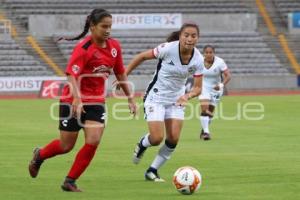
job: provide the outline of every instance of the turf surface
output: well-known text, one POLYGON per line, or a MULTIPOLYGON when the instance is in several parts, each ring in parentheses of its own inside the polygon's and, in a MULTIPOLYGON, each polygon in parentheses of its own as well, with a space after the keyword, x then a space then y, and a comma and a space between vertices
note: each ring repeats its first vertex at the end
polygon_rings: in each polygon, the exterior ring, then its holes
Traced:
POLYGON ((35 146, 43 146, 58 135, 57 122, 50 117, 50 106, 58 102, 51 100, 0 100, 0 122, 1 126, 0 137, 0 199, 6 200, 71 199, 112 199, 125 200, 158 199, 165 200, 169 199, 242 200, 300 199, 300 113, 300 96, 290 96, 246 97, 224 97, 212 125, 213 140, 206 142, 199 140, 200 125, 196 115, 197 107, 195 100, 192 109, 187 108, 187 116, 191 114, 191 119, 186 120, 179 145, 172 158, 160 171, 161 176, 166 179, 167 183, 153 183, 144 181, 143 173, 156 154, 158 148, 152 148, 147 151, 141 163, 136 166, 131 163, 132 152, 135 144, 146 130, 146 124, 143 119, 142 108, 137 119, 125 120, 115 120, 116 116, 121 117, 129 117, 125 106, 117 107, 125 109, 125 114, 115 113, 113 118, 113 108, 121 100, 108 99, 109 116, 106 130, 100 146, 94 159, 88 169, 77 183, 84 192, 79 194, 62 192, 60 186, 73 161, 74 156, 83 144, 83 134, 81 133, 77 144, 71 153, 45 161, 37 179, 30 178, 27 171, 28 163, 32 156, 32 151, 35 146), (201 172, 203 179, 203 185, 198 192, 190 196, 183 196, 177 192, 171 182, 173 173, 180 167, 186 165, 193 166, 201 172), (252 118, 263 118, 257 121, 252 118))

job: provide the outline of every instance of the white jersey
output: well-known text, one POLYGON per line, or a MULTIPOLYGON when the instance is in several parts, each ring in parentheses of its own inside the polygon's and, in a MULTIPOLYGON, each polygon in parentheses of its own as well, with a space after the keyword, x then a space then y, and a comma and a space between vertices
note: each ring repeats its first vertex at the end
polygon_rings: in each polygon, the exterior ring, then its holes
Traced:
POLYGON ((145 98, 146 101, 151 101, 151 102, 164 104, 166 105, 175 103, 179 97, 185 93, 185 84, 187 79, 190 75, 197 76, 202 76, 202 72, 204 67, 203 57, 199 51, 195 48, 194 48, 192 57, 187 65, 182 64, 179 50, 179 41, 175 41, 173 42, 161 44, 152 50, 155 57, 159 60, 155 74, 146 91, 145 98))
POLYGON ((209 90, 213 89, 217 84, 221 82, 221 73, 228 69, 226 64, 224 60, 222 58, 215 56, 214 59, 214 61, 211 67, 208 69, 204 67, 203 72, 203 87, 201 88, 205 88, 209 90))

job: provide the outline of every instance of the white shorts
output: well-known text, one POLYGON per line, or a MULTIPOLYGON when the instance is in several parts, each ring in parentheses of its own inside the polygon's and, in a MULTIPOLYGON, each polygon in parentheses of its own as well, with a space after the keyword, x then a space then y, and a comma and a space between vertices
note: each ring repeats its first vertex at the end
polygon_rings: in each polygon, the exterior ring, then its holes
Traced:
POLYGON ((201 93, 198 98, 200 99, 198 100, 203 100, 205 99, 210 101, 210 105, 216 106, 219 102, 221 98, 221 97, 223 94, 223 90, 217 91, 213 89, 211 89, 203 88, 201 93))
POLYGON ((166 119, 175 119, 184 120, 184 110, 185 108, 181 106, 171 105, 163 105, 156 103, 145 103, 144 106, 145 115, 145 119, 148 121, 163 121, 166 119))

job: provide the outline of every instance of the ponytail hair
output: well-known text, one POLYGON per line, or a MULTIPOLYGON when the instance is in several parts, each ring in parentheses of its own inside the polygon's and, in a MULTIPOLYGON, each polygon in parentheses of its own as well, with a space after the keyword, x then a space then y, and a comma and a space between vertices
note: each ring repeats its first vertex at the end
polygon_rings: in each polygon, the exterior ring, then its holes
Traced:
POLYGON ((185 23, 181 26, 180 30, 172 32, 173 33, 169 34, 166 40, 168 42, 176 41, 179 40, 180 35, 183 31, 184 29, 188 27, 192 27, 196 28, 198 35, 198 36, 200 35, 200 31, 198 25, 194 23, 190 22, 186 23, 185 23))
POLYGON ((94 9, 91 13, 91 14, 87 16, 85 23, 83 32, 78 35, 78 36, 71 38, 60 37, 57 41, 64 40, 70 41, 77 40, 78 40, 84 37, 89 31, 90 26, 93 25, 97 25, 103 18, 108 17, 112 18, 112 15, 107 11, 103 9, 94 9))
POLYGON ((180 32, 181 31, 175 31, 170 34, 169 35, 166 40, 168 42, 176 41, 179 40, 180 32))

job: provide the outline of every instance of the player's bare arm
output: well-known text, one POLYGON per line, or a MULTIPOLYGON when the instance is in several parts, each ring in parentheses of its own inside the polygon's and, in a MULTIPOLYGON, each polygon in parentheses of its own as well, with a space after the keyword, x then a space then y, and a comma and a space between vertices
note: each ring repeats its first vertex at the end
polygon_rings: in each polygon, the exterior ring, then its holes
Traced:
POLYGON ((128 65, 126 69, 126 75, 128 76, 131 72, 132 71, 136 68, 143 62, 146 60, 155 59, 155 57, 153 53, 153 50, 151 49, 140 53, 133 58, 128 65))

